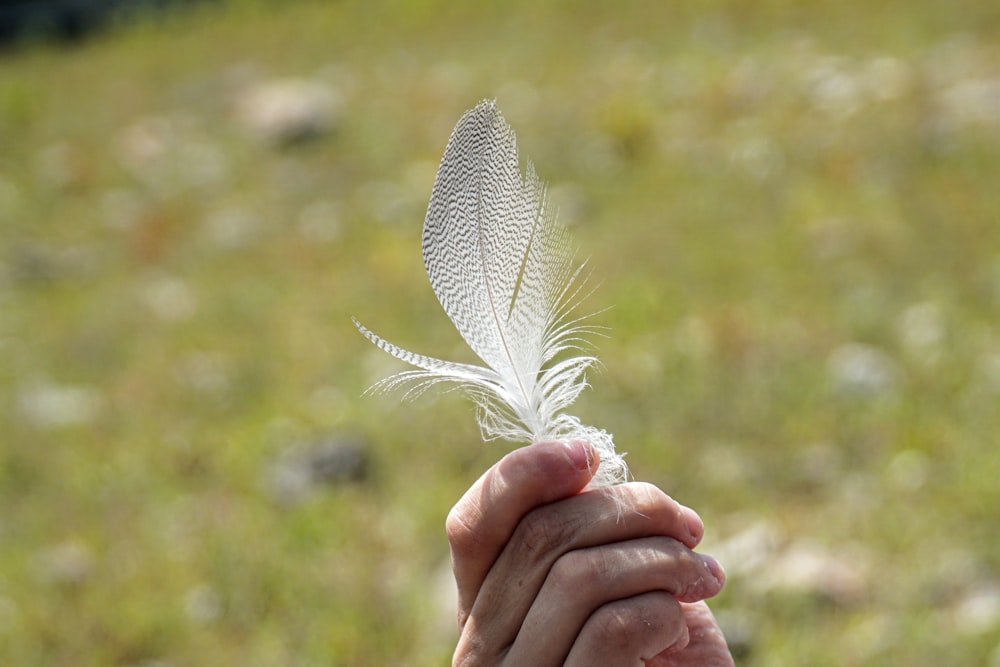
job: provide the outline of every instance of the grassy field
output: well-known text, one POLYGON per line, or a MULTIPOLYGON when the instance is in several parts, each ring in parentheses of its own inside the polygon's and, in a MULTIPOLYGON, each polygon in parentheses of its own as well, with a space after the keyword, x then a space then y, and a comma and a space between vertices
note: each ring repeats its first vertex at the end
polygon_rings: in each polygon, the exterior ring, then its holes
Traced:
POLYGON ((480 443, 470 404, 456 395, 428 395, 413 404, 361 392, 397 366, 353 330, 351 315, 405 348, 468 359, 423 275, 419 232, 437 162, 458 115, 484 97, 495 97, 560 206, 600 284, 590 303, 611 335, 598 344, 604 368, 576 408, 582 419, 613 432, 638 478, 654 482, 704 515, 707 551, 718 554, 731 576, 716 606, 744 666, 1000 665, 1000 5, 986 1, 577 3, 344 1, 214 3, 115 28, 77 45, 31 44, 0 54, 0 664, 14 666, 441 665, 454 646, 443 517, 465 488, 509 446, 480 443), (315 138, 284 145, 253 121, 254 91, 289 78, 319 106, 315 138), (303 457, 351 442, 368 463, 348 480, 311 481, 303 457))

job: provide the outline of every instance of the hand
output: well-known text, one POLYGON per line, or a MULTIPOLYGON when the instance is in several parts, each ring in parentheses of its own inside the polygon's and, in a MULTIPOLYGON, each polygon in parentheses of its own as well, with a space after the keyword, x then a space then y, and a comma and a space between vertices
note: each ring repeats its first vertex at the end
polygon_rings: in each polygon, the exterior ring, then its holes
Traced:
POLYGON ((725 574, 714 560, 693 552, 705 530, 699 517, 650 484, 632 483, 599 490, 584 490, 598 464, 596 452, 586 443, 543 442, 513 451, 489 470, 467 492, 448 515, 447 530, 459 595, 460 638, 453 663, 462 666, 497 665, 610 665, 660 667, 729 667, 734 665, 721 632, 703 600, 720 592, 725 574))

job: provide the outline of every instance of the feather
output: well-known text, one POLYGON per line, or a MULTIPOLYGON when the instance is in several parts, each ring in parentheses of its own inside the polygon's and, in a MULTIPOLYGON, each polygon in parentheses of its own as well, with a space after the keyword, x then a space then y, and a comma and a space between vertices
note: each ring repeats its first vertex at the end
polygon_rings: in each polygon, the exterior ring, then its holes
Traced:
POLYGON ((422 247, 426 271, 435 294, 462 337, 485 365, 451 362, 415 353, 394 345, 353 319, 360 332, 381 349, 417 368, 385 378, 373 387, 382 390, 409 383, 408 396, 417 395, 438 382, 454 382, 462 386, 477 403, 479 422, 484 438, 526 441, 583 439, 599 450, 602 461, 592 484, 599 487, 624 481, 629 473, 621 454, 616 453, 611 435, 564 412, 587 385, 586 374, 599 360, 586 353, 586 336, 596 329, 586 324, 587 318, 572 315, 582 296, 583 266, 575 266, 572 246, 566 229, 549 209, 546 191, 530 163, 523 177, 520 169, 515 136, 492 100, 485 100, 462 116, 450 137, 436 176, 423 228, 422 247))

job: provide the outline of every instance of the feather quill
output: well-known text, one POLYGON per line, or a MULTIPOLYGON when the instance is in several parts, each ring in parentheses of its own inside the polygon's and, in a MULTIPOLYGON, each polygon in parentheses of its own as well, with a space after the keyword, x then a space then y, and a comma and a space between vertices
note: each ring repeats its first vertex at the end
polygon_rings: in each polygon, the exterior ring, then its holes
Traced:
POLYGON ((426 271, 435 294, 462 337, 485 365, 452 362, 408 351, 380 337, 354 319, 359 331, 381 349, 417 368, 382 379, 372 389, 389 389, 411 383, 407 396, 417 395, 438 382, 453 382, 462 386, 477 403, 479 422, 484 438, 523 441, 583 439, 599 450, 602 459, 591 485, 604 486, 624 481, 629 473, 622 455, 616 452, 611 435, 565 412, 587 385, 586 374, 599 360, 586 353, 586 336, 595 330, 573 314, 582 296, 582 266, 575 266, 569 233, 549 208, 545 188, 530 163, 522 177, 514 133, 491 100, 484 100, 461 117, 449 140, 437 173, 423 227, 422 248, 426 271))

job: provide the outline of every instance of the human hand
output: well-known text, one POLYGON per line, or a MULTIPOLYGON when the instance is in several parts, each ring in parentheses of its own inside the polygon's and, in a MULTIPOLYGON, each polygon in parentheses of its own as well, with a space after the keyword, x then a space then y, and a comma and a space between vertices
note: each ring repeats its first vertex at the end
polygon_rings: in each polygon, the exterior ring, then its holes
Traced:
POLYGON ((699 517, 650 484, 632 483, 604 489, 583 491, 598 466, 597 454, 588 444, 543 442, 511 452, 475 482, 448 515, 447 529, 459 595, 460 637, 453 664, 467 666, 494 665, 610 665, 660 667, 728 667, 734 665, 722 634, 704 601, 721 591, 725 574, 713 559, 693 553, 705 529, 699 517))

